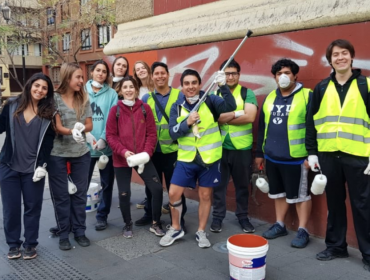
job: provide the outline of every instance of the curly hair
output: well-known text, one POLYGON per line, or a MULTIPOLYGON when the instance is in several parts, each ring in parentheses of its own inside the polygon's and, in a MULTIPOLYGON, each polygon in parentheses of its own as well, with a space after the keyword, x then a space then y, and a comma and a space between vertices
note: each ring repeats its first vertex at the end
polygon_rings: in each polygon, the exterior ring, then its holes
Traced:
POLYGON ((298 74, 299 70, 299 67, 293 60, 284 58, 277 61, 277 62, 272 65, 271 72, 275 77, 277 75, 275 74, 283 68, 286 67, 289 67, 293 74, 294 75, 298 74))

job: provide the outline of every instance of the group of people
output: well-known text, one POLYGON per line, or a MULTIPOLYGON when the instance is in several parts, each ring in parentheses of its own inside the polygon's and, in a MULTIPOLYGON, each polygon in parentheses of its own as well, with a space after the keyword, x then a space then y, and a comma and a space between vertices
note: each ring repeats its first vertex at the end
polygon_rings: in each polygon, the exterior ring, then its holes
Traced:
MULTIPOLYGON (((248 217, 249 186, 252 168, 253 124, 257 116, 258 104, 253 91, 239 84, 241 68, 235 60, 222 62, 214 80, 219 89, 205 98, 200 75, 196 70, 186 69, 180 77, 181 91, 170 86, 168 66, 162 62, 154 62, 150 67, 143 61, 137 61, 133 68, 133 76, 128 75, 129 64, 126 58, 119 55, 112 64, 112 76, 105 61, 97 61, 91 68, 91 80, 84 83, 82 70, 78 65, 69 63, 62 66, 60 84, 55 93, 50 78, 40 72, 29 79, 22 94, 7 103, 1 113, 0 132, 7 132, 0 158, 0 180, 4 217, 4 231, 9 248, 8 259, 14 259, 22 257, 21 244, 24 248, 23 259, 35 258, 44 185, 47 172, 57 225, 50 230, 59 236, 59 248, 66 251, 72 248, 69 238, 71 231, 78 245, 85 247, 91 245, 86 235, 86 194, 95 166, 102 154, 110 158, 105 168, 100 170, 102 197, 96 216, 95 230, 106 230, 112 201, 113 182, 117 180, 120 209, 124 223, 123 237, 133 238, 133 226, 150 225, 150 231, 160 238, 160 246, 170 246, 187 232, 185 225, 186 202, 184 188, 198 188, 199 202, 199 224, 195 235, 199 248, 211 247, 205 228, 213 205, 211 232, 221 233, 226 211, 226 191, 232 176, 236 194, 236 216, 244 233, 254 233, 255 229, 248 217), (130 210, 132 167, 136 170, 145 183, 144 216, 133 223, 130 210), (162 210, 171 212, 171 223, 166 231, 162 228, 161 217, 162 210), (25 242, 21 241, 21 196, 24 202, 24 214, 25 242), (144 163, 132 166, 129 159, 139 154, 148 159, 144 163), (163 205, 163 176, 169 196, 169 202, 163 205), (69 180, 76 184, 77 190, 71 195, 68 187, 69 180)), ((257 145, 254 162, 257 167, 264 168, 269 179, 269 196, 275 203, 276 222, 261 235, 269 240, 288 234, 284 220, 290 204, 295 204, 299 220, 298 232, 290 244, 294 247, 303 249, 310 242, 307 227, 312 205, 307 176, 309 168, 315 172, 321 170, 327 177, 326 193, 328 208, 328 222, 325 242, 328 247, 315 257, 320 260, 329 260, 339 257, 348 257, 346 235, 345 182, 348 184, 356 232, 365 265, 370 268, 370 197, 369 193, 370 155, 370 100, 369 96, 370 80, 351 67, 355 52, 350 42, 341 39, 331 42, 326 51, 326 56, 334 72, 311 91, 298 81, 299 66, 291 59, 281 59, 274 63, 271 70, 278 87, 267 95, 260 109, 257 145)))

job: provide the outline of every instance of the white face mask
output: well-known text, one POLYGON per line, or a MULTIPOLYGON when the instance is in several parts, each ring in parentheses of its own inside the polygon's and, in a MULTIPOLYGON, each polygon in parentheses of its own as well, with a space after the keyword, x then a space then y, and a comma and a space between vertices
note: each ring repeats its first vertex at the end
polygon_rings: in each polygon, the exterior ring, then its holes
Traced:
POLYGON ((199 99, 199 95, 196 95, 192 97, 188 97, 187 100, 190 104, 195 104, 199 99))
POLYGON ((93 80, 92 82, 92 86, 96 88, 101 88, 104 86, 98 82, 93 80))
POLYGON ((279 86, 283 89, 288 88, 291 83, 289 76, 285 75, 287 74, 282 74, 279 78, 279 83, 278 81, 279 86))
POLYGON ((113 82, 117 82, 121 81, 124 77, 113 77, 113 82))
POLYGON ((131 107, 135 104, 135 100, 129 100, 123 99, 122 102, 124 104, 130 107, 131 107))

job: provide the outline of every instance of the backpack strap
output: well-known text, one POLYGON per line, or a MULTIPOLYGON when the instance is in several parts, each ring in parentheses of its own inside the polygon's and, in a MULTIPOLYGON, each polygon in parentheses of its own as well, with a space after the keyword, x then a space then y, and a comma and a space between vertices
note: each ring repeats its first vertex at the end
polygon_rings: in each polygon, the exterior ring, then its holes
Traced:
POLYGON ((368 97, 369 91, 367 78, 364 76, 360 75, 357 79, 357 81, 358 87, 365 104, 367 104, 368 97))
POLYGON ((242 86, 241 89, 241 94, 242 98, 244 101, 245 103, 247 96, 248 88, 242 86))

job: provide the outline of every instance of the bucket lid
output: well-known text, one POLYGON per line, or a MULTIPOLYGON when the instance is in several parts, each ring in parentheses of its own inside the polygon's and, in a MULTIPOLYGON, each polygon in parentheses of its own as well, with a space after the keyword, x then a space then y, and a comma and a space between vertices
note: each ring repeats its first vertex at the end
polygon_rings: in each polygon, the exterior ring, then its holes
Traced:
POLYGON ((268 244, 268 241, 264 238, 260 236, 251 234, 238 234, 232 236, 228 238, 228 242, 233 245, 240 247, 251 248, 264 246, 268 244))

